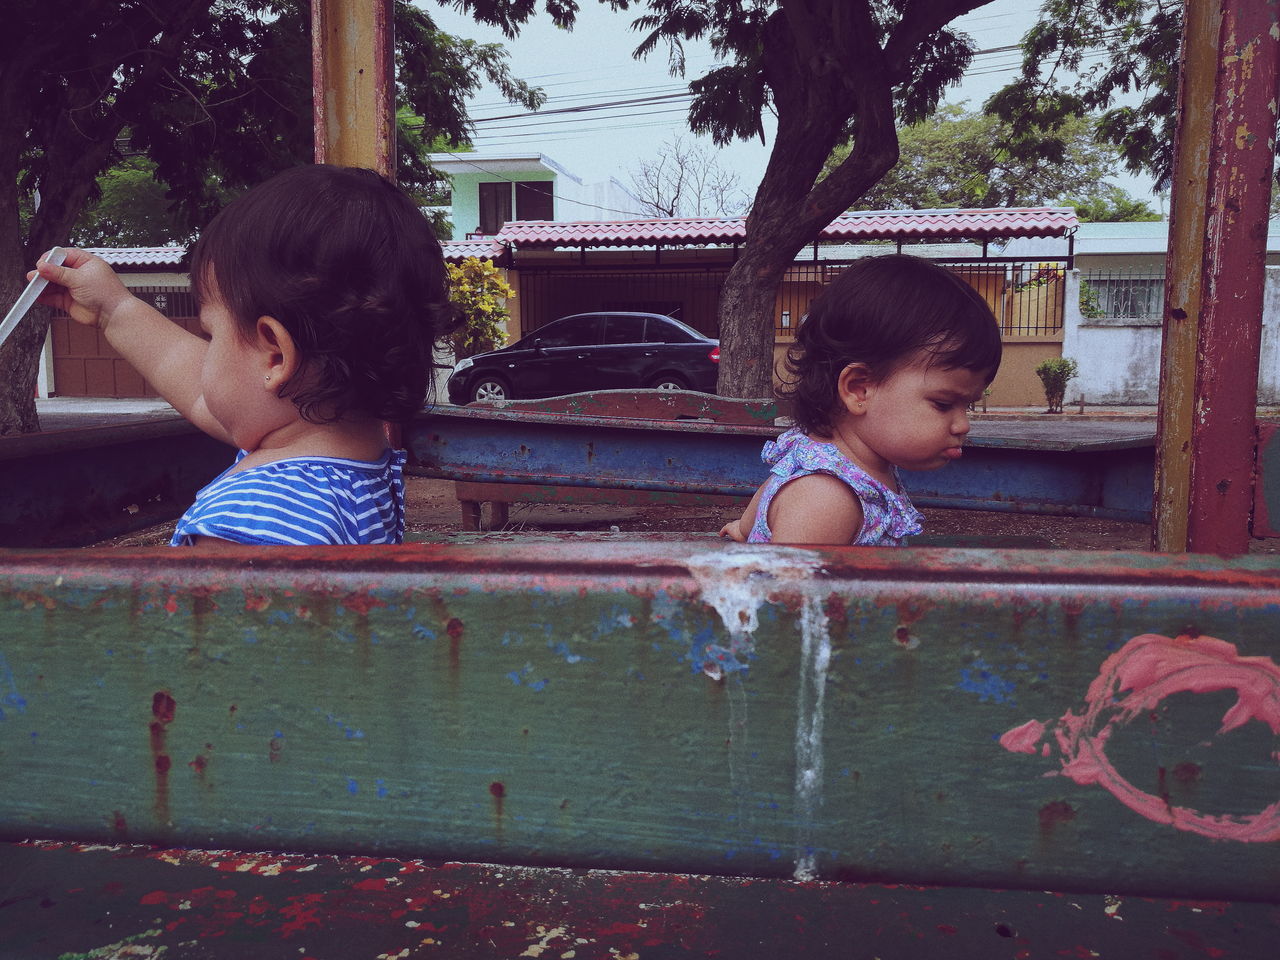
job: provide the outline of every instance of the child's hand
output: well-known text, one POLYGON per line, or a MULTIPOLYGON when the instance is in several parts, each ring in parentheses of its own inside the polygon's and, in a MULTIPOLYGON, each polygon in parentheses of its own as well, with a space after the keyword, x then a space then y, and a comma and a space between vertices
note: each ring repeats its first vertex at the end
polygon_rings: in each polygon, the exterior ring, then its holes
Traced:
POLYGON ((42 259, 37 265, 37 270, 28 273, 28 279, 34 278, 37 273, 49 281, 49 285, 37 301, 61 309, 69 314, 76 322, 105 329, 111 317, 122 304, 132 299, 132 295, 105 261, 82 250, 67 247, 64 266, 55 266, 42 259))
POLYGON ((719 535, 735 542, 744 543, 748 540, 742 531, 740 521, 736 519, 724 524, 719 532, 719 535))

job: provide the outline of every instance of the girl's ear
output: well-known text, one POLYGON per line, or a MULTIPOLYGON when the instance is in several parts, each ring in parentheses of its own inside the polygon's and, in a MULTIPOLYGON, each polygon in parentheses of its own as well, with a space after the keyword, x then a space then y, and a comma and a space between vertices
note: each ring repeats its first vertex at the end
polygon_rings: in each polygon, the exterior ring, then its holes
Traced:
POLYGON ((875 385, 871 370, 865 363, 857 362, 846 365, 841 371, 837 380, 838 395, 842 407, 851 414, 860 415, 866 411, 866 406, 875 385))
POLYGON ((292 335, 275 317, 263 316, 258 319, 256 326, 257 341, 264 363, 264 379, 266 387, 273 394, 278 394, 297 374, 302 361, 292 335))

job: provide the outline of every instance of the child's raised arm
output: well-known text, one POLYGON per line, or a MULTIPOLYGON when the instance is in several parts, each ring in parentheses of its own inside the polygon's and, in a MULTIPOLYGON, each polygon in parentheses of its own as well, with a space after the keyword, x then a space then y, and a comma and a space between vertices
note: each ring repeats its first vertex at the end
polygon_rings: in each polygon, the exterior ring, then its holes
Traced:
POLYGON ((105 260, 78 249, 68 248, 65 263, 57 267, 42 260, 35 271, 50 282, 39 301, 66 311, 76 322, 101 329, 110 345, 126 359, 168 403, 197 427, 226 443, 232 441, 220 424, 208 413, 202 398, 201 373, 208 342, 189 332, 131 294, 105 260))

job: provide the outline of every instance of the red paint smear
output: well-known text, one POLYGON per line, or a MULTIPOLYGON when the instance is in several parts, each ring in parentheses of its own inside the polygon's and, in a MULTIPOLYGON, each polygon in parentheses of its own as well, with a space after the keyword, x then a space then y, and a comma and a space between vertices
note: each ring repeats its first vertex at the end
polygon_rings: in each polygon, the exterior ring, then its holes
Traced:
POLYGON ((370 610, 376 607, 385 606, 385 602, 367 593, 353 593, 343 598, 341 602, 342 606, 362 616, 367 616, 370 610))
POLYGON ((463 621, 456 617, 450 619, 446 626, 446 632, 450 639, 449 658, 451 667, 455 669, 460 665, 460 652, 464 629, 463 621))
POLYGON ((500 799, 505 796, 505 787, 503 783, 496 780, 489 785, 489 791, 493 797, 500 799))
POLYGON ((1214 958, 1222 957, 1226 954, 1223 949, 1209 946, 1205 943, 1202 936, 1196 931, 1172 929, 1168 931, 1173 937, 1190 947, 1197 950, 1207 957, 1214 958))
POLYGON ((158 691, 153 695, 151 710, 154 719, 149 725, 150 743, 155 773, 155 793, 153 810, 156 818, 162 826, 168 823, 170 818, 168 773, 171 766, 171 760, 166 750, 167 727, 174 719, 176 712, 176 700, 166 691, 158 691))
POLYGON ((112 826, 113 833, 119 837, 123 837, 127 835, 128 828, 126 819, 123 813, 118 810, 113 811, 112 826))
POLYGON ((294 898, 279 911, 281 915, 290 919, 279 927, 279 933, 286 938, 312 927, 322 927, 322 919, 324 894, 308 894, 298 898, 294 898))
POLYGON ((1056 800, 1043 805, 1039 812, 1039 823, 1042 831, 1049 832, 1058 824, 1073 821, 1076 816, 1075 810, 1066 801, 1056 800))
POLYGON ((158 691, 153 695, 152 706, 152 714, 156 721, 166 725, 174 719, 176 708, 176 703, 173 697, 165 691, 158 691))
MULTIPOLYGON (((1269 658, 1240 656, 1235 645, 1209 636, 1181 636, 1175 639, 1153 634, 1136 636, 1104 661, 1098 677, 1089 685, 1083 715, 1068 710, 1051 731, 1063 756, 1062 773, 1081 785, 1099 784, 1131 809, 1153 821, 1212 838, 1251 842, 1280 841, 1280 800, 1251 816, 1218 816, 1172 805, 1166 798, 1143 792, 1121 776, 1106 756, 1107 742, 1116 729, 1156 709, 1165 698, 1175 694, 1235 690, 1238 699, 1224 716, 1219 736, 1255 720, 1267 724, 1274 734, 1280 734, 1280 668, 1269 658)), ((1009 751, 1032 753, 1047 725, 1033 720, 1009 730, 999 740, 1009 751)), ((1183 769, 1180 779, 1191 784, 1198 776, 1198 770, 1183 769)))

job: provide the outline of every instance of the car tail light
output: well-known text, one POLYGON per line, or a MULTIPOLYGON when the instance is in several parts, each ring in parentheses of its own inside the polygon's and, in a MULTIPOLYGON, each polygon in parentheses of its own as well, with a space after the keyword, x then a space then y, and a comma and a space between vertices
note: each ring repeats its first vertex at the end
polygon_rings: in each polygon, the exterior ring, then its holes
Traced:
POLYGON ((709 359, 714 363, 719 363, 720 359, 720 351, 718 346, 713 348, 709 354, 709 359))

